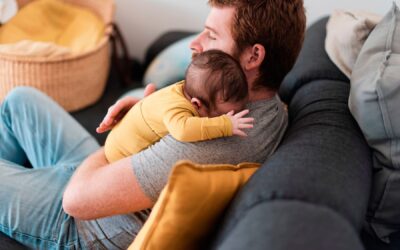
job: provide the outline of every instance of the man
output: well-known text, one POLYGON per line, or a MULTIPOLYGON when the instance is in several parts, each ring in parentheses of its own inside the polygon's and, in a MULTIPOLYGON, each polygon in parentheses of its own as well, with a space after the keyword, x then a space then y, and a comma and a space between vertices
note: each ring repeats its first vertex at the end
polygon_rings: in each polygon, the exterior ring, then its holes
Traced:
MULTIPOLYGON (((187 159, 200 163, 228 163, 235 164, 244 161, 264 162, 278 146, 287 125, 287 115, 276 93, 282 79, 292 66, 302 45, 305 27, 305 14, 302 0, 250 0, 210 0, 211 11, 207 19, 204 31, 190 44, 194 54, 211 49, 219 49, 238 59, 245 73, 249 86, 249 102, 250 116, 255 118, 255 125, 246 138, 232 137, 197 143, 182 143, 167 135, 153 146, 137 154, 107 165, 103 150, 88 133, 59 107, 41 93, 28 88, 15 89, 1 105, 0 166, 0 230, 32 248, 102 248, 110 249, 127 248, 141 227, 167 181, 168 174, 175 162, 181 159, 187 159), (21 166, 28 158, 34 169, 27 169, 21 166)), ((135 100, 127 98, 112 107, 97 132, 105 131, 113 126, 123 112, 134 104, 135 100)), ((149 86, 148 92, 154 91, 154 86, 149 86)))

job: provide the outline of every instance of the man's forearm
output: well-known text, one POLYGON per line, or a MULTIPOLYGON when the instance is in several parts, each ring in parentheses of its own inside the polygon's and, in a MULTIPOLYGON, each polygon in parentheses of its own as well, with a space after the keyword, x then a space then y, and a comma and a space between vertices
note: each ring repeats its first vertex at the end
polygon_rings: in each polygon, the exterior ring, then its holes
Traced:
POLYGON ((91 219, 142 210, 143 209, 150 208, 153 204, 151 200, 145 196, 136 180, 129 158, 123 159, 112 164, 108 164, 104 154, 104 149, 102 148, 85 159, 75 172, 66 188, 63 198, 63 207, 66 212, 74 217, 82 219, 91 219))
POLYGON ((73 182, 75 178, 76 179, 83 178, 84 178, 89 175, 94 171, 97 169, 104 167, 109 164, 105 156, 104 149, 104 147, 101 147, 100 149, 93 153, 82 162, 75 172, 70 182, 73 182))

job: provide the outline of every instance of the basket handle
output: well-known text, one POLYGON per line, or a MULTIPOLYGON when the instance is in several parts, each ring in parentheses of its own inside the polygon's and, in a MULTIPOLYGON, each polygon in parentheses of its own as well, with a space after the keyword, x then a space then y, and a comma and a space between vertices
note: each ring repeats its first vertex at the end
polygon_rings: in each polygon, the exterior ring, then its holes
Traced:
POLYGON ((112 62, 116 67, 117 72, 121 82, 124 87, 132 85, 131 72, 131 62, 129 58, 129 52, 124 38, 117 24, 115 23, 110 23, 111 28, 111 32, 109 35, 111 43, 112 49, 112 62), (120 53, 121 53, 121 60, 118 57, 120 53), (119 50, 121 48, 121 52, 119 50))

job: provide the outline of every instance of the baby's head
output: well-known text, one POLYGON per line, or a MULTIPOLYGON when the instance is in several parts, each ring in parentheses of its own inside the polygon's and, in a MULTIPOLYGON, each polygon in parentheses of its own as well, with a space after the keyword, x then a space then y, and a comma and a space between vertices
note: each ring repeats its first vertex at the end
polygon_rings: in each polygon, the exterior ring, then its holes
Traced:
POLYGON ((244 109, 248 99, 248 87, 245 75, 239 63, 231 56, 219 50, 209 50, 195 56, 186 71, 184 90, 185 95, 195 107, 201 116, 215 117, 227 113, 232 110, 236 112, 244 109))

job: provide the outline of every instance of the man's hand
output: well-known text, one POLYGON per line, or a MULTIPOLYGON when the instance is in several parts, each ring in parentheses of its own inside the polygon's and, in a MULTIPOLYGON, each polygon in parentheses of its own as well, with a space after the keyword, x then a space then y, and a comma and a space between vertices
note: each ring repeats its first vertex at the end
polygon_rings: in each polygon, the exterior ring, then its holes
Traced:
POLYGON ((233 135, 238 135, 244 137, 248 135, 241 129, 246 129, 253 128, 254 118, 250 117, 243 117, 246 116, 249 112, 249 110, 245 109, 247 110, 242 110, 242 111, 235 114, 233 110, 229 112, 226 114, 230 119, 232 123, 233 129, 233 135))
MULTIPOLYGON (((98 133, 102 133, 112 129, 125 115, 136 103, 140 101, 141 100, 130 96, 126 96, 118 101, 108 109, 106 116, 104 117, 102 121, 96 129, 97 134, 98 133)), ((146 86, 144 93, 145 97, 151 94, 156 91, 156 86, 152 83, 151 83, 146 86)))

